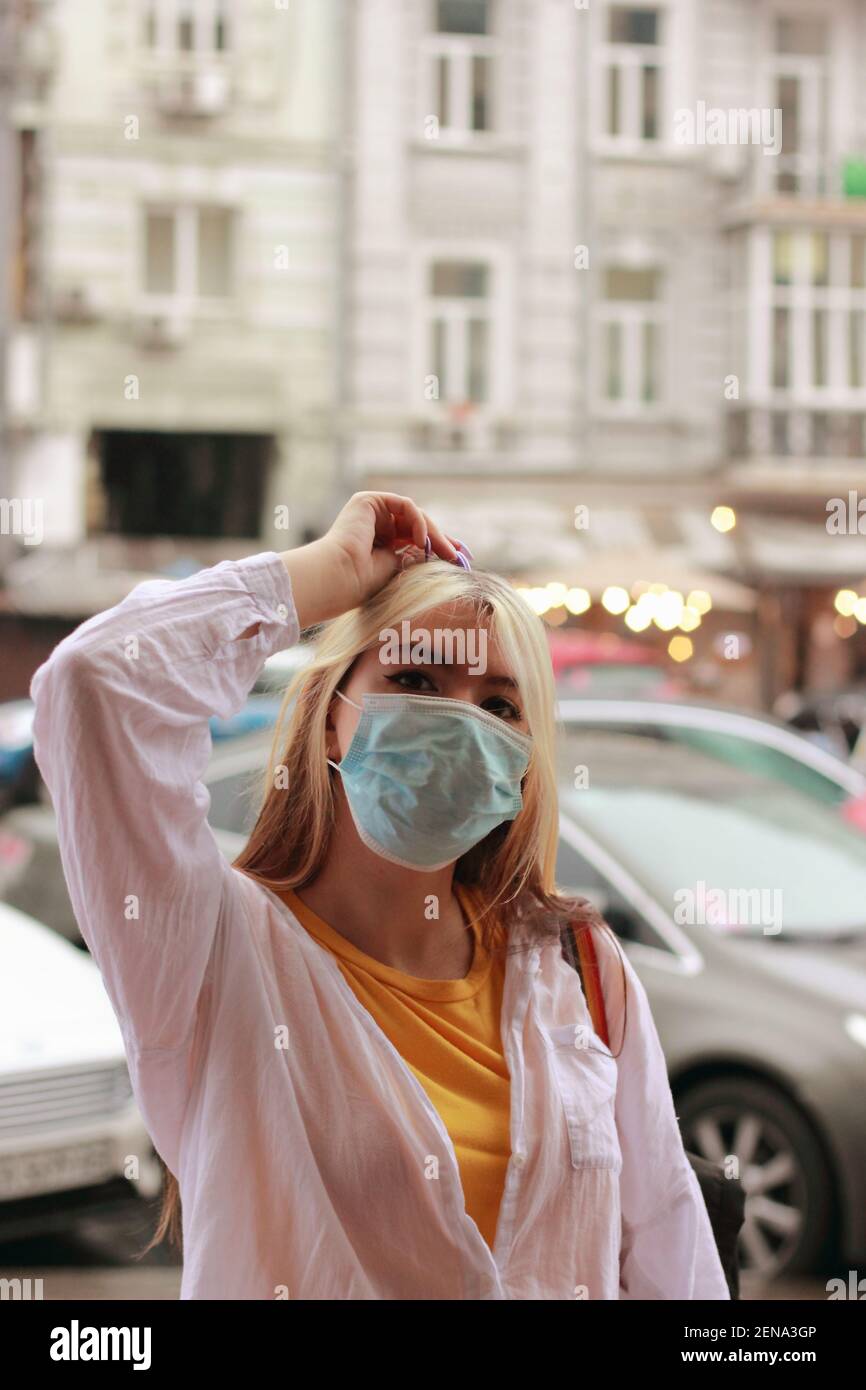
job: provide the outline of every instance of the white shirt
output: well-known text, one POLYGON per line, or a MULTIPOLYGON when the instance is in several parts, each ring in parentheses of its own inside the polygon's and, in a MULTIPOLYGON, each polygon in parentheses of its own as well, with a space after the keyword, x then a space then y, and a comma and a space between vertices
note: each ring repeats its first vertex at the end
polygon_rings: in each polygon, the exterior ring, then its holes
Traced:
MULTIPOLYGON (((629 1004, 626 1043, 617 1061, 594 1032, 589 1049, 574 1047, 574 1024, 592 1025, 577 976, 554 942, 508 955, 500 1030, 511 1081, 511 1155, 492 1252, 465 1207, 454 1146, 423 1088, 346 982, 333 956, 309 934, 277 896, 225 862, 207 822, 209 795, 201 780, 211 747, 208 717, 238 712, 267 656, 296 642, 299 629, 288 572, 275 552, 226 561, 182 581, 150 580, 65 638, 33 677, 35 754, 56 808, 62 861, 80 929, 100 969, 122 1030, 135 1096, 157 1149, 180 1182, 183 1209, 183 1299, 729 1299, 700 1187, 682 1147, 663 1055, 644 989, 628 959, 629 1004), (262 630, 250 639, 240 635, 257 622, 262 630)), ((620 958, 603 933, 595 933, 611 1040, 619 1047, 623 1007, 620 958)))

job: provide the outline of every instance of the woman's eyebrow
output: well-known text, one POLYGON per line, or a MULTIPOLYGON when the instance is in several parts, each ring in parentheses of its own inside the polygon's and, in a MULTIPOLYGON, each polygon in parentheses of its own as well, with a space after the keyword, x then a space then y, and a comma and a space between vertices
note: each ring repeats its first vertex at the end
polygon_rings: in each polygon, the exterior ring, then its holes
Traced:
POLYGON ((518 682, 512 677, 508 675, 485 675, 483 678, 488 682, 486 683, 507 687, 514 690, 518 689, 518 682))

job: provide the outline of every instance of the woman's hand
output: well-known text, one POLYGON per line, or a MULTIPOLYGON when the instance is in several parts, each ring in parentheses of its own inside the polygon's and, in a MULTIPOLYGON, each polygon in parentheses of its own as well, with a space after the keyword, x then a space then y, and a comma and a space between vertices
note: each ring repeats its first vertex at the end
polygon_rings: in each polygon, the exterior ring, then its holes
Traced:
POLYGON ((457 563, 457 552, 450 540, 410 498, 392 493, 362 492, 353 495, 345 505, 324 537, 296 550, 284 552, 281 557, 290 575, 301 630, 357 606, 381 589, 401 566, 402 557, 396 552, 412 545, 423 551, 428 537, 434 554, 453 563, 457 563))

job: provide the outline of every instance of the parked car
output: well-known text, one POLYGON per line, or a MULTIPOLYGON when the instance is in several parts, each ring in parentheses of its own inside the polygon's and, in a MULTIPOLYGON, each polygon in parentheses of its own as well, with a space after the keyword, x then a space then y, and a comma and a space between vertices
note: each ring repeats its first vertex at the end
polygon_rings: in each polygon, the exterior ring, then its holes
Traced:
POLYGON ((311 644, 303 643, 271 655, 266 661, 243 708, 235 715, 226 720, 213 716, 209 722, 213 740, 232 739, 261 730, 272 728, 277 720, 284 690, 292 676, 309 661, 312 650, 311 644))
POLYGON ((689 701, 563 699, 558 708, 563 727, 575 732, 594 729, 614 731, 618 730, 669 747, 697 749, 727 764, 741 767, 784 784, 829 805, 838 807, 844 819, 866 831, 866 774, 797 733, 779 720, 742 710, 689 701))
MULTIPOLYGON (((72 944, 84 948, 84 944, 66 886, 59 850, 55 814, 46 793, 44 801, 13 807, 0 817, 0 901, 27 914, 49 927, 72 944)), ((246 770, 250 759, 244 754, 252 738, 256 759, 264 760, 269 743, 268 732, 261 730, 255 733, 215 742, 212 760, 204 779, 216 801, 215 825, 225 817, 224 801, 232 796, 232 770, 240 764, 246 770)), ((228 834, 216 828, 215 836, 225 856, 231 861, 238 852, 242 844, 236 835, 228 834)))
POLYGON ((315 650, 314 641, 306 640, 273 654, 266 660, 253 688, 254 693, 266 695, 284 691, 291 678, 309 662, 315 650))
POLYGON ((576 630, 548 631, 548 641, 558 694, 564 698, 577 695, 601 698, 609 696, 671 699, 685 692, 685 686, 671 672, 663 657, 648 644, 624 640, 612 634, 597 634, 576 630))
POLYGON ((120 1030, 95 963, 48 928, 5 904, 0 904, 0 1239, 14 1239, 71 1225, 77 1216, 155 1196, 160 1189, 162 1172, 132 1094, 120 1030), (127 1178, 129 1155, 138 1158, 138 1176, 127 1178))
POLYGON ((789 691, 778 697, 773 712, 820 746, 851 762, 862 771, 866 770, 866 686, 861 685, 819 693, 789 691))
POLYGON ((40 778, 33 754, 32 730, 34 709, 32 700, 27 699, 0 702, 0 809, 14 803, 33 799, 40 778))

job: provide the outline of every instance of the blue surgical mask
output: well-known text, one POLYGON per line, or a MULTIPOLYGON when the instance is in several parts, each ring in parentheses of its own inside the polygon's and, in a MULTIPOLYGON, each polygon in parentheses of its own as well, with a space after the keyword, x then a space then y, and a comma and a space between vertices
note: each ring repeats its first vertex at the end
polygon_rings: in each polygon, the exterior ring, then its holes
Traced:
POLYGON ((532 738, 505 725, 499 717, 466 701, 410 694, 364 695, 361 707, 338 691, 338 695, 362 712, 352 740, 340 764, 327 760, 341 774, 354 824, 364 844, 387 860, 414 870, 435 870, 454 862, 500 824, 514 818, 522 808, 521 782, 532 750, 532 738))

